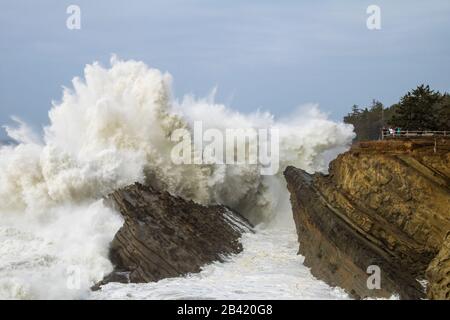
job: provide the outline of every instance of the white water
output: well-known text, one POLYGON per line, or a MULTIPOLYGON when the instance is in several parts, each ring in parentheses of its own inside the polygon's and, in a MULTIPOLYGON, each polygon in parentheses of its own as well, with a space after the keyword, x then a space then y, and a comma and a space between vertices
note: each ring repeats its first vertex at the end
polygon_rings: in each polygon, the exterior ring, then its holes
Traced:
POLYGON ((298 249, 298 244, 295 232, 292 228, 276 228, 258 229, 256 234, 247 234, 242 237, 244 251, 240 254, 230 258, 228 263, 216 263, 206 266, 200 273, 178 278, 165 279, 156 283, 142 284, 126 284, 110 283, 90 296, 94 299, 231 299, 235 300, 248 299, 349 299, 348 295, 340 288, 331 288, 323 282, 316 280, 302 263, 304 258, 296 254, 298 249))
MULTIPOLYGON (((281 172, 288 163, 309 171, 326 170, 328 161, 347 148, 353 136, 351 127, 331 121, 313 105, 300 108, 285 120, 276 120, 268 113, 257 112, 249 115, 244 115, 214 102, 213 96, 203 99, 187 97, 179 101, 170 96, 171 77, 140 62, 113 59, 111 68, 104 68, 97 64, 88 65, 85 70, 85 80, 74 78, 73 89, 66 89, 61 103, 55 103, 49 113, 50 125, 44 129, 44 136, 33 133, 20 119, 16 128, 6 127, 8 135, 20 144, 16 146, 4 146, 0 148, 0 292, 0 298, 90 298, 89 287, 113 269, 107 258, 108 246, 122 222, 120 216, 103 205, 101 198, 116 189, 137 181, 152 183, 173 193, 204 204, 219 203, 225 204, 241 212, 255 222, 271 223, 272 227, 244 239, 245 251, 226 264, 207 267, 204 273, 196 276, 210 280, 171 279, 142 287, 142 295, 151 294, 145 288, 165 287, 165 283, 187 283, 194 288, 190 295, 219 297, 218 292, 201 286, 210 281, 219 286, 219 278, 213 278, 223 272, 222 282, 230 285, 229 298, 247 283, 252 291, 246 296, 274 298, 286 294, 293 298, 312 297, 320 298, 333 297, 335 291, 312 278, 297 256, 294 232, 280 233, 280 226, 292 225, 288 195, 281 172), (207 128, 265 128, 276 127, 280 129, 280 154, 281 170, 277 176, 262 177, 257 166, 185 165, 175 166, 170 159, 170 153, 175 143, 169 140, 170 133, 177 128, 189 128, 196 120, 202 120, 207 128), (301 295, 288 284, 295 278, 308 287, 309 292, 301 295), (241 281, 226 278, 241 276, 231 270, 242 267, 246 260, 254 273, 243 272, 241 281), (75 290, 72 284, 74 267, 81 276, 80 287, 75 290), (275 282, 266 277, 266 272, 270 273, 275 282)), ((111 294, 115 285, 110 285, 105 293, 111 294)), ((170 297, 170 293, 163 291, 161 296, 170 297)), ((130 290, 140 287, 129 285, 130 290)))

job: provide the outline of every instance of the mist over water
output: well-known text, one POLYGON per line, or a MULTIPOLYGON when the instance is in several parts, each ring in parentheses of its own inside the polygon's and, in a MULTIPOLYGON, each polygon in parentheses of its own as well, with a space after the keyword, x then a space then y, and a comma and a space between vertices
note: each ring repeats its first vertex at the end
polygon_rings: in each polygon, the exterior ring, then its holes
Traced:
POLYGON ((278 119, 266 112, 242 114, 214 101, 214 96, 197 99, 191 95, 178 100, 171 95, 171 75, 148 67, 142 62, 117 60, 114 56, 108 69, 96 63, 85 66, 84 79, 74 78, 72 88, 65 88, 61 102, 53 104, 49 113, 50 125, 45 128, 43 137, 35 133, 16 117, 17 126, 5 128, 9 136, 19 144, 0 147, 0 291, 0 298, 89 298, 89 287, 113 269, 108 257, 108 245, 123 222, 119 214, 104 206, 101 198, 114 190, 136 182, 148 183, 167 190, 173 194, 204 204, 220 203, 235 209, 255 223, 265 225, 265 233, 244 240, 255 245, 259 241, 269 241, 276 232, 292 224, 289 197, 281 171, 289 164, 312 172, 326 170, 329 161, 349 146, 353 137, 353 127, 331 121, 314 105, 303 106, 284 119, 278 119), (170 140, 171 132, 181 128, 192 129, 194 121, 203 121, 204 127, 222 130, 229 128, 278 128, 280 133, 280 171, 275 176, 261 176, 258 165, 175 165, 171 160, 171 151, 176 143, 170 140), (71 284, 74 269, 82 276, 80 286, 75 290, 71 284))

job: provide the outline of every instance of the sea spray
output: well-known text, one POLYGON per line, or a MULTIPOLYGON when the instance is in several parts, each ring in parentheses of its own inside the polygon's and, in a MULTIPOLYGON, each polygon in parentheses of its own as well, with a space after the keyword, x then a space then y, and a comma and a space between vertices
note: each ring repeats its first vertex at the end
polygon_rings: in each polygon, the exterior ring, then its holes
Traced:
POLYGON ((113 58, 109 69, 97 63, 86 66, 83 80, 75 77, 72 89, 65 89, 61 103, 55 103, 49 113, 50 123, 44 130, 44 137, 37 136, 20 119, 17 127, 6 127, 7 132, 19 145, 0 147, 0 230, 2 259, 0 263, 0 298, 80 298, 85 296, 91 285, 112 269, 108 256, 108 245, 123 221, 118 214, 104 206, 101 199, 112 191, 137 181, 150 184, 203 204, 221 203, 241 212, 255 223, 289 221, 289 202, 281 172, 288 163, 311 172, 326 170, 328 160, 347 148, 353 137, 352 127, 331 121, 313 105, 300 108, 287 120, 277 120, 268 112, 258 112, 245 115, 215 102, 213 96, 201 100, 188 95, 180 101, 171 97, 171 75, 147 67, 143 62, 123 61, 113 58), (171 152, 176 143, 170 139, 171 133, 180 128, 191 130, 195 121, 202 121, 205 128, 215 128, 223 131, 229 128, 279 128, 280 173, 273 176, 262 176, 257 165, 176 165, 171 160, 171 152), (81 281, 69 282, 74 275, 80 275, 81 281), (79 283, 79 288, 73 288, 73 283, 79 283))

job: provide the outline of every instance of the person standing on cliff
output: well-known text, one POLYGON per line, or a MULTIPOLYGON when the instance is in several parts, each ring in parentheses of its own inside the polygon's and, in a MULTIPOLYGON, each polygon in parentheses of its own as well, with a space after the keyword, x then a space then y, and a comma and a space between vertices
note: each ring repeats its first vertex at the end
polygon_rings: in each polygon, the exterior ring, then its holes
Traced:
POLYGON ((389 127, 389 134, 392 136, 394 136, 394 129, 391 127, 389 127))

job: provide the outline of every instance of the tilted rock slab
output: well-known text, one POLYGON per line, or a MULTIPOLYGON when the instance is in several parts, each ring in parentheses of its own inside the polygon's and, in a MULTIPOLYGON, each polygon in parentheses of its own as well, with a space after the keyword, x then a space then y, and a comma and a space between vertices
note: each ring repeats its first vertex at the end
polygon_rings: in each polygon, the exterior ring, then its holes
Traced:
POLYGON ((436 257, 432 261, 428 267, 426 273, 427 278, 429 282, 428 287, 428 296, 430 299, 445 300, 450 300, 450 233, 446 239, 441 249, 436 257))
POLYGON ((328 175, 318 174, 311 175, 299 169, 288 167, 284 173, 290 193, 299 242, 299 253, 305 256, 305 263, 314 275, 332 285, 342 287, 355 297, 388 297, 395 293, 403 299, 425 298, 428 287, 428 298, 448 298, 448 284, 450 279, 448 250, 443 243, 450 229, 450 139, 411 141, 379 141, 360 143, 331 162, 328 175), (374 272, 373 266, 379 267, 381 278, 380 289, 374 288, 373 278, 369 278, 374 272))
POLYGON ((105 203, 119 211, 125 219, 124 224, 115 236, 111 244, 110 257, 115 267, 115 271, 104 279, 99 285, 112 281, 137 283, 157 281, 166 278, 199 272, 204 265, 216 261, 223 261, 227 255, 236 254, 243 250, 239 239, 244 232, 251 232, 252 227, 243 217, 223 206, 204 206, 137 183, 133 185, 114 192, 108 196, 105 203))

